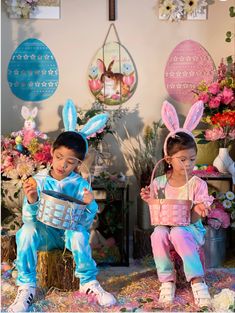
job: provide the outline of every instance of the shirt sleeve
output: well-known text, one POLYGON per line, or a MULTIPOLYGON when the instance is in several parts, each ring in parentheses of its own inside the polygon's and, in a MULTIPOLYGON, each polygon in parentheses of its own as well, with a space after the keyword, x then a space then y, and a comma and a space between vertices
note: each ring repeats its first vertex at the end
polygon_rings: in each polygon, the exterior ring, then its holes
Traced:
POLYGON ((211 206, 212 202, 213 204, 214 197, 209 195, 208 192, 208 188, 207 184, 204 180, 200 179, 197 179, 194 186, 195 190, 194 199, 194 204, 203 203, 207 207, 211 206))
MULTIPOLYGON (((86 207, 86 208, 82 216, 80 223, 82 225, 88 230, 89 230, 92 224, 98 210, 98 206, 97 202, 93 199, 86 207)), ((92 192, 92 189, 88 182, 85 181, 83 188, 85 188, 92 192)), ((82 193, 82 198, 83 196, 83 190, 82 193)))
POLYGON ((39 205, 39 200, 36 202, 32 204, 28 203, 28 201, 26 197, 24 197, 23 207, 22 212, 22 219, 23 223, 36 222, 37 220, 36 216, 37 216, 38 209, 39 205))

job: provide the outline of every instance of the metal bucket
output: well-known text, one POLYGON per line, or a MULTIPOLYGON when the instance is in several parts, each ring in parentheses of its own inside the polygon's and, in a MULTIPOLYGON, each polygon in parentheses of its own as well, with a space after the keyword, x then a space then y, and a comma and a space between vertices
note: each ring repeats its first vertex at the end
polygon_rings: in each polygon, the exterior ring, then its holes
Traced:
POLYGON ((78 230, 78 225, 86 208, 86 204, 74 198, 67 195, 63 194, 50 190, 45 190, 41 192, 41 196, 40 203, 37 215, 37 219, 41 222, 47 225, 57 228, 67 230, 67 229, 72 230, 78 230))
POLYGON ((205 238, 204 250, 205 252, 205 259, 206 267, 209 268, 217 268, 222 266, 226 256, 226 229, 223 228, 215 229, 209 226, 206 226, 206 230, 207 232, 205 238))

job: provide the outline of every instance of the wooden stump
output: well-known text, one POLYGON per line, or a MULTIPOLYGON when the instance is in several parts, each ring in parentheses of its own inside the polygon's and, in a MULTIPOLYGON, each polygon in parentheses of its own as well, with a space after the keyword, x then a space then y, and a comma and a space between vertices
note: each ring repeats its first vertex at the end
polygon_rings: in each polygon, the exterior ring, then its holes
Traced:
POLYGON ((75 271, 75 263, 73 259, 72 253, 66 250, 64 254, 62 250, 54 250, 50 251, 42 251, 38 252, 37 275, 38 281, 38 285, 42 287, 46 287, 48 288, 53 287, 58 288, 62 290, 74 290, 79 289, 79 279, 75 277, 74 273, 75 271))
POLYGON ((12 263, 12 261, 14 261, 16 257, 16 247, 15 236, 2 235, 1 238, 1 261, 4 262, 12 263))

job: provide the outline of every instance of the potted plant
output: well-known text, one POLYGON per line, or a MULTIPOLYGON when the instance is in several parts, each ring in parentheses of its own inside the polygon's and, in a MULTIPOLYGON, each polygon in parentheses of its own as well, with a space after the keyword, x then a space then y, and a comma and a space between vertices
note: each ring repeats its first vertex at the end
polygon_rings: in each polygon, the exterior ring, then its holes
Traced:
POLYGON ((209 267, 218 267, 222 265, 225 260, 226 254, 226 239, 227 233, 226 229, 230 226, 235 228, 235 196, 233 192, 229 191, 225 193, 217 192, 211 193, 215 198, 210 211, 209 210, 208 216, 204 219, 204 223, 207 231, 205 239, 205 245, 206 265, 209 267))

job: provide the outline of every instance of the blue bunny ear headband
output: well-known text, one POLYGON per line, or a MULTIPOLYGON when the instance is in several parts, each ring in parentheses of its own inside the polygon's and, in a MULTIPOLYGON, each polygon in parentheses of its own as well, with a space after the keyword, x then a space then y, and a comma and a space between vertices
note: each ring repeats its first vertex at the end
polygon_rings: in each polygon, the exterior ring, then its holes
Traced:
POLYGON ((76 132, 82 136, 86 144, 86 154, 88 150, 88 144, 87 137, 89 137, 94 134, 98 131, 102 129, 105 125, 109 117, 109 113, 104 113, 98 114, 88 120, 88 122, 84 125, 83 125, 82 129, 78 131, 76 130, 77 120, 77 112, 74 104, 72 100, 69 99, 64 106, 62 113, 64 126, 65 127, 65 131, 72 131, 76 132))

